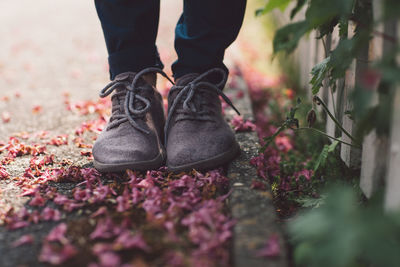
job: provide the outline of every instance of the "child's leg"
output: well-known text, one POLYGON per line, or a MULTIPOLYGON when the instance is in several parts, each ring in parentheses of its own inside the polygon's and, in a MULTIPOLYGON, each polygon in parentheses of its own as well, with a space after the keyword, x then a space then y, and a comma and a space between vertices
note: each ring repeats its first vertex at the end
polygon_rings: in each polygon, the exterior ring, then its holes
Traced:
POLYGON ((158 29, 160 2, 159 0, 95 0, 96 9, 101 22, 106 42, 109 58, 110 71, 111 79, 114 79, 116 75, 127 71, 136 72, 148 67, 163 67, 158 55, 155 43, 158 29))
POLYGON ((113 81, 101 91, 100 96, 105 97, 112 94, 112 114, 105 128, 98 137, 93 147, 94 167, 100 171, 105 172, 122 172, 127 169, 142 170, 157 169, 164 164, 166 155, 162 143, 163 137, 164 115, 162 97, 154 88, 156 73, 166 74, 161 71, 162 65, 158 55, 155 43, 158 28, 160 1, 156 0, 95 0, 97 10, 103 29, 109 55, 110 74, 113 81))
POLYGON ((179 58, 172 67, 177 84, 171 89, 168 100, 170 106, 166 125, 167 165, 171 170, 178 171, 197 169, 212 169, 223 165, 229 162, 239 153, 240 149, 233 132, 223 117, 219 95, 223 97, 228 104, 232 104, 222 91, 227 79, 227 69, 223 63, 225 49, 236 39, 243 20, 246 0, 185 0, 183 13, 176 28, 175 46, 179 58))
POLYGON ((188 73, 202 73, 212 68, 218 67, 227 70, 223 63, 223 59, 225 50, 236 38, 242 25, 246 4, 246 0, 203 0, 199 1, 191 0, 184 0, 184 11, 176 27, 175 46, 178 57, 178 60, 173 64, 172 69, 176 79, 188 73))

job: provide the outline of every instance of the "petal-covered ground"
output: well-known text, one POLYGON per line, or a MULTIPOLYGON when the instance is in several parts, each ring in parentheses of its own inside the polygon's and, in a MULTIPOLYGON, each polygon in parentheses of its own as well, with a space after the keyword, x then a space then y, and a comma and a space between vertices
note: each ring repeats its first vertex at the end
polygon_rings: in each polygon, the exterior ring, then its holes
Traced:
MULTIPOLYGON (((110 115, 110 100, 98 98, 97 93, 108 81, 106 52, 99 22, 92 2, 76 0, 56 2, 50 0, 18 1, 5 0, 0 3, 0 16, 7 26, 0 28, 0 35, 9 37, 3 39, 0 54, 0 134, 0 254, 7 253, 9 258, 2 263, 6 266, 16 263, 34 266, 41 264, 78 266, 230 266, 230 248, 234 221, 230 216, 226 201, 229 191, 229 182, 222 169, 202 173, 195 171, 188 173, 174 174, 163 168, 145 173, 130 172, 120 175, 115 174, 101 175, 92 166, 91 146, 110 115)), ((252 31, 243 33, 238 41, 227 53, 227 62, 232 70, 228 87, 238 87, 236 76, 244 77, 253 93, 253 101, 265 96, 261 88, 280 86, 282 79, 263 75, 250 63, 260 55, 248 39, 252 31)), ((175 57, 173 49, 173 29, 181 9, 180 1, 163 1, 158 45, 165 65, 169 66, 175 57)), ((276 257, 279 253, 279 245, 272 235, 266 242, 266 247, 259 252, 259 257, 276 257)), ((230 122, 236 131, 256 131, 256 125, 236 115, 230 122)), ((276 166, 278 159, 274 155, 267 158, 258 158, 253 161, 260 169, 260 175, 264 176, 263 165, 276 166)), ((277 142, 280 151, 292 149, 290 140, 283 136, 277 142)), ((165 97, 170 86, 165 81, 158 81, 165 97)), ((265 184, 254 182, 254 190, 265 190, 265 184)), ((243 91, 230 96, 233 100, 243 98, 243 91)))

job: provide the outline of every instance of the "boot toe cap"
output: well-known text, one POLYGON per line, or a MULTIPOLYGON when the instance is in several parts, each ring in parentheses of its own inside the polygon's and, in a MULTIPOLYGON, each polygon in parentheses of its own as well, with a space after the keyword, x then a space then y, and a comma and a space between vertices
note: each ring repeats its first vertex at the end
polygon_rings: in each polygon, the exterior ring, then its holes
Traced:
POLYGON ((215 167, 231 159, 230 153, 236 152, 237 144, 234 135, 225 133, 220 135, 210 134, 205 134, 203 135, 199 134, 186 138, 172 138, 168 141, 167 154, 168 155, 167 162, 168 167, 175 169, 183 168, 187 169, 194 168, 202 168, 215 167))

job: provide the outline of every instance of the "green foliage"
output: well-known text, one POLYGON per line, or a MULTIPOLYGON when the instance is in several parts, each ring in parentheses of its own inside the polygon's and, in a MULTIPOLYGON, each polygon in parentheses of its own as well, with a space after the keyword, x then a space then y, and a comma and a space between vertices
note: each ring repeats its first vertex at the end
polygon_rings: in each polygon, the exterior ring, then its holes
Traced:
POLYGON ((336 18, 346 19, 350 17, 354 4, 355 0, 338 0, 334 1, 318 0, 310 0, 309 6, 306 12, 306 18, 312 28, 316 29, 322 25, 336 18))
POLYGON ((263 8, 256 10, 256 14, 257 16, 266 14, 267 13, 275 9, 275 8, 279 8, 282 11, 284 11, 292 0, 269 0, 265 5, 263 8))
POLYGON ((307 21, 302 21, 290 24, 289 24, 277 30, 275 37, 273 41, 273 48, 275 53, 281 51, 285 51, 289 53, 293 52, 297 46, 299 41, 303 36, 309 29, 307 21))
MULTIPOLYGON (((287 24, 277 31, 273 43, 274 53, 283 52, 290 53, 294 51, 300 40, 310 32, 315 31, 317 37, 326 40, 335 28, 339 31, 339 41, 335 47, 325 47, 326 58, 312 69, 311 89, 314 96, 314 105, 320 105, 330 119, 336 124, 342 135, 348 136, 353 142, 347 145, 360 146, 363 137, 374 129, 379 134, 389 134, 392 103, 396 86, 400 83, 400 69, 396 61, 400 54, 399 40, 387 33, 379 33, 373 29, 376 24, 386 22, 392 23, 399 20, 400 0, 383 0, 383 14, 374 21, 372 14, 372 0, 293 0, 296 4, 289 17, 293 18, 302 8, 306 9, 306 15, 304 20, 287 24), (335 115, 317 95, 325 82, 328 86, 331 93, 335 92, 336 84, 344 85, 344 79, 355 60, 368 60, 358 58, 369 50, 367 46, 374 35, 378 38, 383 38, 385 42, 383 58, 376 62, 368 62, 370 68, 359 75, 351 97, 353 109, 345 111, 349 117, 356 120, 357 131, 355 137, 347 132, 335 115), (378 101, 373 101, 378 94, 378 101)), ((310 182, 301 178, 296 181, 291 181, 290 188, 296 189, 282 192, 278 185, 285 178, 274 177, 274 190, 282 200, 312 209, 305 212, 290 224, 290 234, 293 238, 295 263, 299 266, 355 267, 380 266, 385 267, 398 266, 400 261, 400 214, 385 214, 382 209, 383 205, 381 199, 370 200, 368 205, 362 205, 358 199, 359 189, 358 182, 351 178, 360 175, 346 169, 338 154, 337 146, 341 139, 328 137, 336 141, 329 145, 302 148, 302 152, 311 159, 304 168, 314 169, 314 176, 310 182), (340 181, 348 185, 334 188, 325 194, 320 194, 321 189, 325 188, 335 181, 340 181), (350 182, 358 185, 349 186, 350 182), (323 148, 321 152, 315 150, 323 148)), ((286 177, 297 170, 298 165, 294 155, 302 154, 289 151, 280 164, 282 177, 286 177)), ((316 128, 307 128, 309 133, 311 129, 322 136, 327 135, 316 128)), ((286 121, 281 129, 293 128, 286 121)), ((296 142, 298 150, 301 142, 296 142)), ((299 134, 295 138, 299 138, 303 135, 299 134)))
POLYGON ((290 17, 292 20, 298 12, 302 9, 307 2, 307 0, 297 0, 297 2, 296 6, 292 9, 290 17))
POLYGON ((264 153, 266 149, 276 138, 280 134, 285 130, 289 128, 295 127, 299 128, 299 122, 297 118, 295 118, 296 112, 298 110, 301 103, 301 99, 299 98, 298 97, 297 102, 297 103, 294 107, 290 108, 290 110, 285 121, 282 124, 273 135, 268 137, 264 138, 265 144, 260 148, 260 152, 264 153))
POLYGON ((400 83, 400 69, 398 65, 397 65, 395 61, 396 57, 400 54, 400 46, 398 43, 397 46, 395 46, 388 50, 384 55, 381 60, 375 63, 375 67, 374 69, 379 72, 380 75, 382 75, 382 79, 387 82, 391 84, 396 84, 400 83))
POLYGON ((325 167, 327 159, 330 153, 334 152, 336 148, 339 143, 338 141, 335 141, 331 143, 333 144, 327 145, 325 145, 320 154, 314 166, 314 171, 316 171, 321 167, 325 167))
POLYGON ((330 61, 330 57, 328 57, 321 62, 314 66, 311 73, 313 76, 310 82, 312 86, 312 91, 313 95, 317 95, 319 91, 322 86, 323 86, 323 82, 326 77, 329 70, 328 64, 330 61))
MULTIPOLYGON (((359 54, 368 43, 372 32, 372 11, 370 0, 340 0, 336 1, 314 0, 297 0, 296 5, 291 14, 292 19, 301 8, 307 6, 305 20, 288 24, 277 30, 273 42, 274 53, 282 52, 291 53, 296 49, 301 38, 311 31, 314 30, 318 31, 318 38, 323 38, 329 35, 335 27, 339 28, 340 39, 338 45, 331 51, 326 51, 329 55, 312 69, 312 78, 310 82, 312 86, 312 94, 317 95, 325 80, 332 93, 336 90, 337 80, 345 77, 347 71, 359 54), (356 23, 357 25, 351 38, 348 37, 349 33, 349 25, 350 21, 356 23)), ((357 139, 356 145, 360 144, 363 136, 358 134, 358 139, 348 134, 340 125, 340 120, 330 113, 328 109, 324 109, 337 126, 342 130, 343 134, 348 135, 353 142, 357 139)), ((263 9, 264 13, 278 6, 277 1, 270 1, 263 9)), ((382 124, 381 130, 388 130, 387 124, 383 125, 384 121, 376 120, 382 124)), ((360 121, 364 121, 362 117, 369 113, 364 111, 360 117, 354 116, 360 121)), ((357 132, 364 134, 371 129, 367 127, 357 132)), ((288 2, 283 0, 280 4, 286 8, 288 2)), ((391 77, 396 77, 397 72, 389 72, 391 77)), ((386 112, 387 105, 378 110, 386 112)), ((363 108, 369 105, 364 106, 355 104, 355 109, 359 107, 363 108)), ((353 115, 360 115, 360 112, 352 112, 353 115)))
POLYGON ((330 69, 331 69, 330 74, 331 74, 333 79, 343 78, 345 75, 346 70, 349 68, 355 57, 354 53, 353 53, 355 46, 355 39, 342 39, 339 43, 337 47, 331 54, 331 56, 328 64, 330 69))
POLYGON ((325 204, 325 200, 327 196, 325 193, 318 198, 306 197, 298 199, 295 201, 298 203, 304 208, 319 208, 320 206, 325 204))
POLYGON ((380 200, 371 201, 367 207, 360 204, 354 191, 351 187, 336 186, 327 193, 327 197, 319 207, 304 213, 289 224, 289 229, 296 247, 294 253, 295 261, 299 266, 316 267, 324 266, 331 267, 373 266, 384 267, 397 266, 400 260, 400 214, 385 214, 382 209, 382 204, 380 200))
MULTIPOLYGON (((334 27, 340 22, 342 26, 347 23, 352 14, 352 10, 354 5, 355 0, 339 0, 335 1, 317 0, 297 0, 297 4, 290 14, 292 19, 308 2, 308 7, 306 13, 306 17, 304 21, 292 23, 284 26, 277 31, 274 40, 274 51, 275 53, 283 51, 290 53, 296 48, 300 39, 308 32, 313 29, 317 29, 320 33, 320 38, 332 32, 334 27)), ((265 7, 257 11, 257 15, 265 14, 278 7, 285 9, 290 1, 271 0, 265 7)))
MULTIPOLYGON (((294 178, 294 174, 304 170, 312 170, 315 166, 320 156, 321 149, 328 142, 324 136, 306 131, 295 135, 294 145, 295 149, 280 153, 279 174, 271 178, 272 192, 274 197, 275 203, 281 211, 280 215, 283 217, 290 215, 301 206, 313 208, 324 204, 324 194, 319 193, 325 188, 338 181, 348 184, 354 184, 358 182, 354 179, 357 175, 357 173, 349 169, 341 160, 339 151, 334 149, 332 144, 331 152, 326 155, 325 164, 321 165, 310 179, 301 176, 297 179, 294 178), (282 187, 282 184, 287 185, 282 187)), ((303 107, 298 110, 299 116, 303 113, 303 107)), ((305 106, 305 111, 309 108, 305 106)))

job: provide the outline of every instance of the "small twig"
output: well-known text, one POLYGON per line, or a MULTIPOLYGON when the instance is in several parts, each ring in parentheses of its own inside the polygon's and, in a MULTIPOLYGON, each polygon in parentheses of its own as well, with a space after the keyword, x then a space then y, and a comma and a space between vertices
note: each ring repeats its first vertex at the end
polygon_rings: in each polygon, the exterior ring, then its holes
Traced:
POLYGON ((321 104, 323 108, 341 131, 350 138, 353 142, 358 143, 356 139, 349 133, 346 131, 335 117, 329 110, 325 103, 317 96, 315 94, 314 98, 321 104))
POLYGON ((295 131, 302 130, 310 130, 318 133, 324 136, 339 142, 353 147, 360 148, 358 145, 351 144, 341 140, 341 139, 336 138, 329 135, 324 132, 314 128, 309 128, 304 127, 300 128, 290 128, 295 131))
POLYGON ((324 46, 325 58, 329 57, 328 56, 328 52, 325 40, 324 38, 320 39, 322 40, 323 48, 324 46))
POLYGON ((263 139, 265 140, 269 139, 269 141, 267 141, 265 145, 260 148, 260 150, 265 150, 270 143, 282 132, 287 128, 287 122, 284 122, 275 132, 272 136, 265 138, 263 139))
POLYGON ((391 42, 397 44, 398 42, 397 38, 396 38, 392 36, 381 32, 376 30, 374 30, 373 29, 372 34, 380 37, 383 38, 383 39, 391 42))
POLYGON ((334 113, 335 113, 335 116, 338 116, 336 106, 334 95, 333 91, 331 86, 329 86, 329 90, 331 94, 332 101, 332 105, 334 113))

